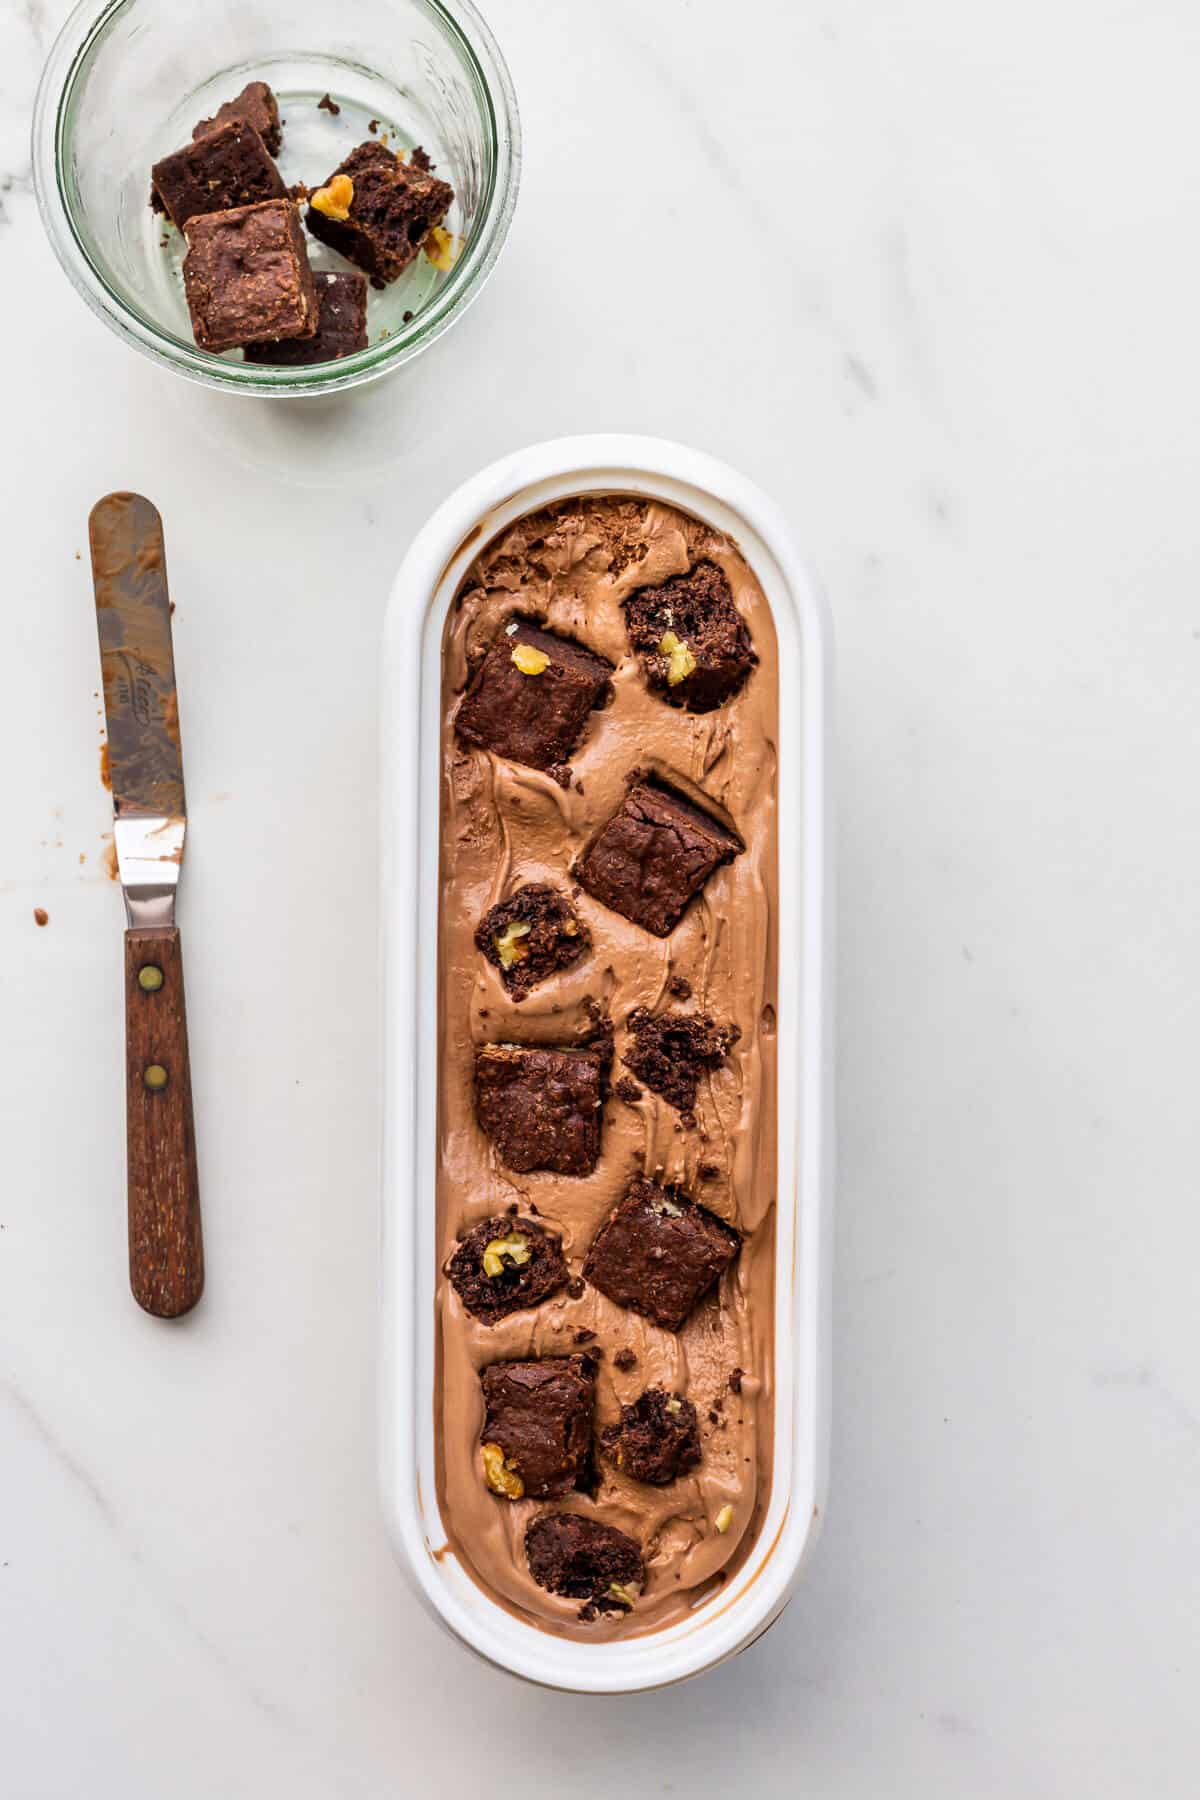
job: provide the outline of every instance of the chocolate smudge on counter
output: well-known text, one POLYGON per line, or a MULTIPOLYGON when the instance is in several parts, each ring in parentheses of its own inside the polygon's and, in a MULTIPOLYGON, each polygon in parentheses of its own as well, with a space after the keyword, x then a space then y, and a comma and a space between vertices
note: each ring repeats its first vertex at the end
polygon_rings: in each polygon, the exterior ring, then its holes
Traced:
MULTIPOLYGON (((169 601, 160 517, 150 501, 122 491, 106 497, 91 512, 89 527, 110 747, 121 773, 121 790, 113 796, 117 812, 130 805, 167 815, 181 814, 185 808, 178 760, 164 750, 163 737, 172 740, 171 713, 174 706, 174 659, 167 609, 169 601), (157 721, 165 727, 161 734, 153 728, 157 721)), ((176 717, 174 743, 178 748, 176 717)))

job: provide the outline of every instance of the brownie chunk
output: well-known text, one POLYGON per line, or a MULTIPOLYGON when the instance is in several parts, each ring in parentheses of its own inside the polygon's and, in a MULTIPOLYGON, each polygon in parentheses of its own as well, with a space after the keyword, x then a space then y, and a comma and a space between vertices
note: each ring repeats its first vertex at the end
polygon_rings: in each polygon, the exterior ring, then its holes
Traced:
POLYGON ((261 365, 284 366, 306 366, 335 361, 368 347, 366 277, 350 273, 315 272, 313 278, 319 307, 317 332, 313 337, 277 343, 254 343, 246 346, 245 361, 261 365))
POLYGON ((187 226, 188 250, 182 269, 196 343, 204 350, 221 351, 248 343, 312 337, 318 328, 318 300, 297 210, 286 198, 195 217, 187 226))
POLYGON ((549 1592, 594 1603, 598 1610, 626 1610, 645 1578, 640 1545, 626 1534, 593 1518, 569 1512, 542 1512, 530 1523, 525 1535, 525 1548, 531 1575, 538 1584, 549 1592))
MULTIPOLYGON (((486 1414, 480 1442, 486 1447, 497 1446, 503 1455, 503 1480, 493 1488, 511 1497, 558 1498, 574 1489, 592 1486, 591 1447, 596 1364, 589 1355, 579 1354, 565 1357, 495 1363, 482 1371, 481 1382, 486 1414)), ((485 1449, 485 1472, 489 1460, 485 1449)))
POLYGON ((201 120, 193 129, 193 140, 208 134, 229 121, 238 120, 248 125, 258 132, 269 154, 273 157, 278 156, 283 141, 278 103, 268 83, 257 81, 250 83, 232 100, 221 105, 211 119, 201 120))
POLYGON ((578 743, 590 712, 604 703, 611 691, 612 664, 578 643, 543 630, 531 620, 513 618, 492 643, 476 671, 454 719, 457 735, 462 741, 543 771, 567 762, 578 743))
POLYGON ((599 1231, 585 1262, 584 1275, 610 1299, 670 1330, 679 1331, 694 1307, 733 1262, 742 1244, 739 1233, 702 1206, 686 1198, 679 1190, 647 1180, 635 1181, 599 1231))
POLYGON ((485 1219, 466 1233, 443 1268, 468 1312, 490 1326, 517 1311, 535 1306, 566 1285, 568 1273, 559 1238, 529 1218, 506 1213, 485 1219))
POLYGON ((663 1098, 682 1115, 685 1124, 694 1125, 697 1088, 701 1072, 718 1068, 741 1033, 736 1025, 720 1026, 708 1015, 671 1012, 653 1016, 646 1008, 637 1008, 628 1018, 632 1038, 621 1060, 649 1088, 663 1098))
POLYGON ((548 884, 529 884, 517 888, 509 898, 492 907, 481 920, 474 937, 478 949, 499 970, 502 983, 517 1003, 539 982, 577 962, 591 948, 591 936, 566 898, 548 884))
POLYGON ((639 589, 623 603, 630 644, 639 656, 649 685, 671 704, 696 713, 711 711, 739 692, 758 659, 725 574, 712 562, 700 561, 685 575, 674 577, 657 586, 639 589))
POLYGON ((175 225, 181 229, 195 216, 214 214, 286 196, 286 186, 259 133, 242 120, 234 119, 205 133, 177 152, 155 164, 152 172, 153 192, 175 225))
POLYGON ((636 1480, 653 1485, 666 1485, 701 1462, 701 1444, 695 1405, 680 1396, 670 1395, 658 1387, 645 1390, 634 1404, 622 1407, 620 1421, 600 1434, 601 1447, 621 1471, 636 1480))
POLYGON ((745 846, 739 836, 669 786, 653 778, 634 776, 621 808, 604 827, 574 869, 577 879, 596 899, 660 937, 670 935, 694 895, 700 891, 715 869, 743 852, 745 846))
POLYGON ((576 1177, 592 1173, 600 1152, 603 1098, 611 1056, 611 1043, 605 1040, 581 1048, 529 1047, 506 1044, 485 1045, 476 1051, 475 1095, 478 1123, 496 1146, 500 1158, 511 1171, 524 1173, 542 1169, 576 1177))
POLYGON ((385 285, 397 279, 415 259, 432 227, 442 222, 455 196, 449 185, 415 163, 402 161, 381 143, 368 141, 357 147, 326 180, 327 187, 336 175, 348 176, 354 188, 346 220, 332 219, 313 205, 308 211, 307 224, 312 234, 385 285))

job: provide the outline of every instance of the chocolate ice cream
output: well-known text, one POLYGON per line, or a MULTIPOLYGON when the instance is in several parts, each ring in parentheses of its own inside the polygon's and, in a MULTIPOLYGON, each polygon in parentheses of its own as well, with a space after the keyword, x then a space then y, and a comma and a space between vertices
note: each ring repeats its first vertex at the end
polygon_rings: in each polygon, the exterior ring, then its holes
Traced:
MULTIPOLYGON (((772 1469, 776 1105, 778 656, 772 617, 761 587, 732 540, 660 502, 604 495, 561 503, 510 526, 477 557, 450 611, 443 638, 438 1178, 438 1264, 458 1268, 465 1244, 479 1243, 468 1286, 445 1275, 438 1286, 438 1493, 451 1553, 496 1602, 545 1629, 588 1641, 643 1635, 688 1618, 750 1554, 767 1508, 772 1469), (594 1371, 591 1430, 605 1450, 578 1485, 571 1457, 522 1471, 526 1433, 545 1429, 532 1392, 516 1425, 496 1404, 496 1383, 549 1384, 583 1344, 594 1371), (688 614, 668 584, 697 572, 722 606, 721 623, 742 664, 707 712, 680 692, 714 659, 708 641, 687 642, 688 614), (520 1117, 498 1121, 493 1083, 480 1092, 476 1061, 484 1046, 550 1051, 539 1065, 521 1064, 520 1117), (640 1078, 578 1094, 565 1077, 610 1029, 614 1071, 631 1062, 640 1078), (549 891, 587 953, 534 939, 540 920, 509 903, 526 889, 549 891), (542 1231, 560 1239, 567 1279, 532 1281, 542 1231), (588 1154, 548 1156, 541 1141, 577 1115, 588 1154), (486 730, 474 728, 488 658, 490 684, 512 695, 486 730), (668 621, 648 650, 630 636, 649 598, 668 621), (592 653, 599 680, 566 717, 580 653, 592 653), (676 1281, 659 1281, 658 1257, 679 1257, 676 1281), (644 1231, 633 1207, 612 1220, 632 1194, 649 1209, 644 1231), (673 1075, 676 1039, 696 1052, 673 1075), (489 1283, 516 1297, 491 1308, 489 1283), (672 1305, 646 1299, 648 1278, 672 1305)), ((584 1444, 583 1388, 572 1387, 572 1430, 584 1444)))

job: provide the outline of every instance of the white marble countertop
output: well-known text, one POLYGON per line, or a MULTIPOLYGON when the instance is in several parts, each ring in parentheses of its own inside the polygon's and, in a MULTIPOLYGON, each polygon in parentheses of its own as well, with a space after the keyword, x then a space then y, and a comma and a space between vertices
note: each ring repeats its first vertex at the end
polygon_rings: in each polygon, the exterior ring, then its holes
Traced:
POLYGON ((1181 1800, 1194 1794, 1200 1601, 1200 1109, 1197 1105, 1200 657, 1196 513, 1200 17, 1192 6, 1021 0, 999 10, 944 0, 536 5, 487 0, 524 109, 527 175, 509 250, 479 306, 412 371, 346 402, 277 407, 196 391, 135 357, 84 310, 49 255, 30 190, 26 136, 34 81, 62 0, 10 0, 0 15, 0 517, 6 554, 0 882, 0 1787, 15 1800, 442 1794, 914 1797, 1181 1800), (718 451, 782 500, 830 593, 840 648, 840 1150, 833 1481, 829 1519, 808 1579, 777 1629, 738 1662, 679 1691, 601 1703, 536 1692, 478 1666, 420 1613, 390 1559, 374 1501, 373 1354, 376 1253, 376 646, 389 578, 417 526, 448 488, 500 452, 561 432, 613 428, 660 433, 718 451), (125 1293, 119 895, 99 867, 110 803, 97 778, 97 667, 84 534, 91 501, 125 484, 153 492, 167 517, 192 819, 183 907, 209 1265, 205 1306, 179 1330, 143 1318, 125 1293))

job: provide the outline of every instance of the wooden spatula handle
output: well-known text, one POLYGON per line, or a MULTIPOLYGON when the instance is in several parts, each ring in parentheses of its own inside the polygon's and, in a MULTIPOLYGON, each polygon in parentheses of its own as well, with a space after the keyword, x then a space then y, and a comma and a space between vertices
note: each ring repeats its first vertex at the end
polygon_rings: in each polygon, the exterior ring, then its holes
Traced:
POLYGON ((205 1280, 180 933, 173 927, 127 930, 125 941, 126 997, 128 1218, 131 1288, 140 1306, 157 1317, 176 1317, 189 1311, 200 1298, 205 1280))

